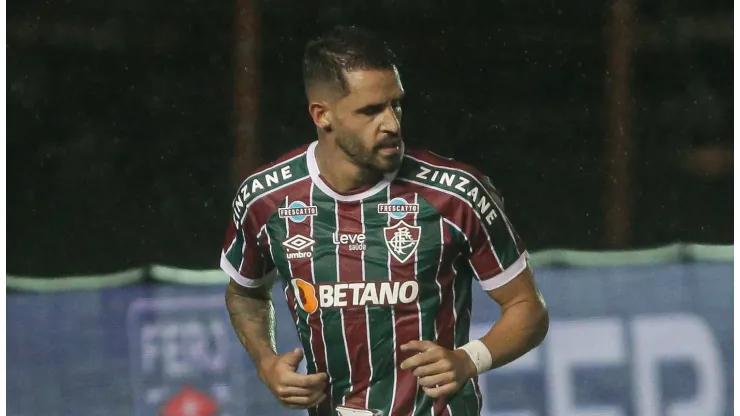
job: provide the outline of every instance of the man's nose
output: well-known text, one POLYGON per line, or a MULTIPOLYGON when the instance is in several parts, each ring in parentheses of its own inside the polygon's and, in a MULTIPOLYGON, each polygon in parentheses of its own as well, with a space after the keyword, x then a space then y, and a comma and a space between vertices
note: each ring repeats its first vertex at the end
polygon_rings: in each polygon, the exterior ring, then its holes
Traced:
POLYGON ((381 128, 384 132, 390 133, 396 135, 400 132, 400 117, 392 107, 390 107, 385 109, 383 116, 381 128))

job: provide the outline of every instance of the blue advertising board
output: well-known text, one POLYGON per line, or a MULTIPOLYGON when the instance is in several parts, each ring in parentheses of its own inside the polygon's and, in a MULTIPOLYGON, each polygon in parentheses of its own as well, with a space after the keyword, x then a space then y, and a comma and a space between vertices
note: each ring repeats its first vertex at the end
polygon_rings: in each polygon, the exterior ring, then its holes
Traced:
MULTIPOLYGON (((551 328, 544 344, 515 362, 480 377, 486 416, 727 416, 732 414, 733 398, 733 265, 729 262, 699 262, 667 265, 620 267, 538 268, 535 273, 551 313, 551 328)), ((114 289, 43 294, 12 294, 7 297, 7 415, 189 415, 266 415, 273 416, 305 414, 281 407, 262 383, 232 330, 223 303, 223 286, 137 285, 114 289)), ((481 336, 498 317, 498 308, 481 289, 475 291, 471 336, 481 336)), ((277 339, 283 353, 299 345, 290 315, 276 287, 277 339)))

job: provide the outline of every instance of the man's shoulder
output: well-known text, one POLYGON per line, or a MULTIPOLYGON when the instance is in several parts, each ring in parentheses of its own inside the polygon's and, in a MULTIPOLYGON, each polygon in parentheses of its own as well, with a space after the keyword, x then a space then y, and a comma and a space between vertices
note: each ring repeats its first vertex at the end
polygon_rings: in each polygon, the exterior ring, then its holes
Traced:
POLYGON ((433 152, 426 150, 410 149, 404 156, 404 161, 398 176, 398 180, 412 183, 438 193, 456 197, 466 201, 468 205, 488 204, 489 199, 495 201, 502 207, 503 199, 500 193, 488 177, 476 168, 470 165, 451 158, 441 156, 433 152))
POLYGON ((427 149, 413 148, 406 150, 404 157, 410 159, 424 162, 442 167, 466 170, 466 171, 473 168, 469 165, 450 157, 446 157, 427 149))
POLYGON ((432 183, 440 183, 444 175, 445 183, 453 179, 449 178, 465 178, 473 182, 480 182, 482 185, 491 186, 489 178, 479 170, 473 166, 449 157, 445 157, 431 151, 423 149, 409 149, 404 156, 404 169, 401 170, 401 174, 405 176, 410 176, 429 181, 432 183))
POLYGON ((254 170, 242 182, 238 188, 233 203, 236 217, 241 217, 245 209, 253 202, 263 196, 279 188, 283 188, 292 184, 296 183, 309 175, 306 159, 306 154, 310 144, 306 144, 285 153, 273 161, 254 170))
POLYGON ((263 165, 252 171, 242 183, 243 184, 256 176, 266 173, 273 170, 277 167, 281 167, 293 163, 301 163, 303 158, 305 157, 310 144, 306 144, 295 148, 281 155, 272 161, 263 165))

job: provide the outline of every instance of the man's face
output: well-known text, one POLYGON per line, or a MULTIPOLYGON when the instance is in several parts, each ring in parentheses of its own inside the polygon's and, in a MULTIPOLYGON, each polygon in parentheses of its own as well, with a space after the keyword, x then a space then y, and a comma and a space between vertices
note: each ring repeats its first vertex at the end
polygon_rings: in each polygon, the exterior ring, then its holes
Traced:
POLYGON ((401 164, 403 146, 401 132, 401 124, 402 112, 400 102, 404 94, 399 75, 396 70, 359 70, 345 74, 349 92, 346 96, 332 103, 332 128, 336 136, 336 144, 355 163, 360 167, 385 173, 397 170, 401 164))

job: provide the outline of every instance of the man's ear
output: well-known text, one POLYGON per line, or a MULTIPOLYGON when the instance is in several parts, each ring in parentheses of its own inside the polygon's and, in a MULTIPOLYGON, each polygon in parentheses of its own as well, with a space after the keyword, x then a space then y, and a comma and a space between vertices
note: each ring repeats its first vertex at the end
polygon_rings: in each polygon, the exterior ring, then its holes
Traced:
POLYGON ((323 102, 313 102, 309 104, 309 112, 316 126, 324 131, 329 132, 332 130, 332 115, 327 103, 323 102))

